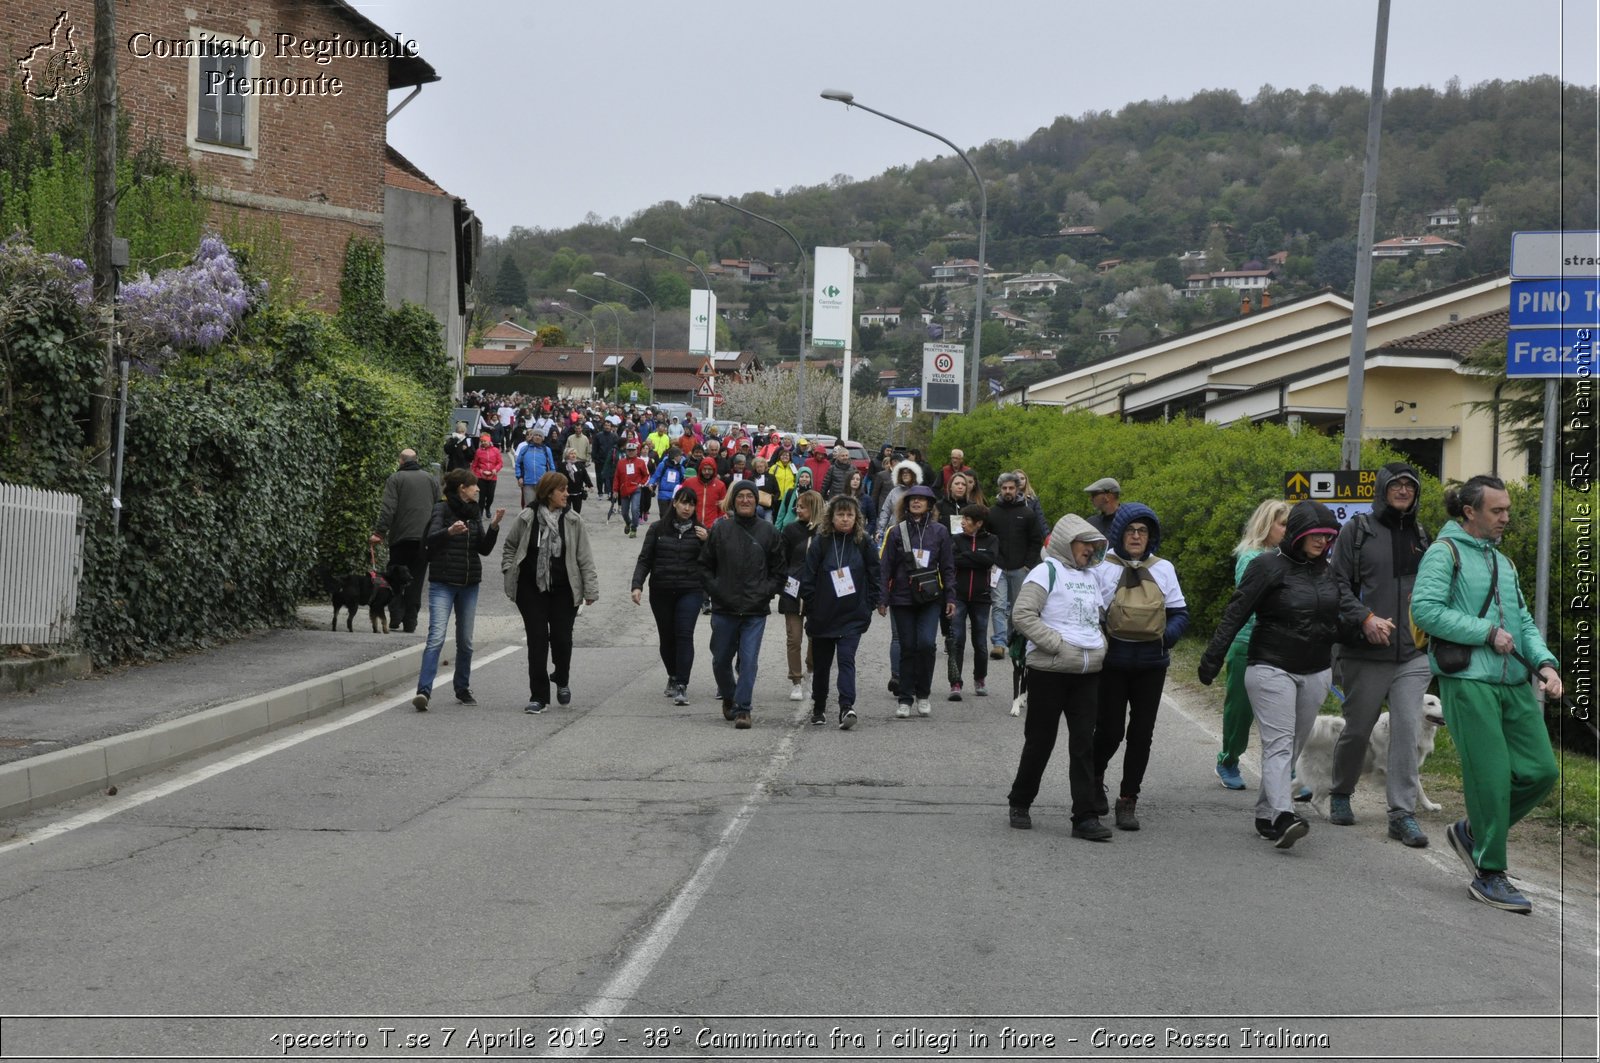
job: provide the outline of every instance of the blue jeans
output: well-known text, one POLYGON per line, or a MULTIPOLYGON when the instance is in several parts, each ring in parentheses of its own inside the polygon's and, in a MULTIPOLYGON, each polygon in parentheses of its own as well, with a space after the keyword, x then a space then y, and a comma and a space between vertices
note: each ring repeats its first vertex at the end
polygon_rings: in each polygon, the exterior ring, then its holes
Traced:
POLYGON ((760 652, 767 616, 739 616, 713 612, 711 619, 712 636, 711 643, 713 673, 719 698, 732 698, 737 711, 750 711, 760 652), (736 651, 738 658, 738 675, 735 681, 734 660, 736 651))
POLYGON ((453 685, 457 691, 469 689, 472 653, 472 640, 479 584, 463 586, 432 582, 428 586, 429 614, 429 629, 417 687, 419 693, 431 694, 452 610, 456 613, 456 659, 453 685))
POLYGON ((957 597, 955 614, 950 620, 950 637, 947 643, 947 672, 952 687, 961 683, 969 626, 971 632, 974 680, 980 682, 986 681, 988 658, 982 642, 989 625, 991 603, 972 603, 957 597))
POLYGON ((812 695, 814 712, 824 712, 827 700, 830 671, 836 658, 838 665, 838 700, 840 712, 853 707, 856 699, 856 656, 861 636, 857 634, 834 638, 814 638, 812 642, 815 666, 812 695))
POLYGON ((620 501, 625 530, 632 531, 638 527, 641 497, 637 490, 634 494, 621 497, 620 501))
MULTIPOLYGON (((1010 618, 1012 609, 1029 569, 1020 568, 1001 571, 1001 578, 991 592, 991 602, 993 631, 991 642, 992 646, 1007 647, 1010 639, 1010 618)), ((979 648, 975 643, 975 651, 979 648)))
POLYGON ((929 699, 939 631, 939 620, 944 608, 943 597, 925 605, 891 605, 891 616, 900 646, 900 677, 898 701, 909 705, 914 699, 929 699))

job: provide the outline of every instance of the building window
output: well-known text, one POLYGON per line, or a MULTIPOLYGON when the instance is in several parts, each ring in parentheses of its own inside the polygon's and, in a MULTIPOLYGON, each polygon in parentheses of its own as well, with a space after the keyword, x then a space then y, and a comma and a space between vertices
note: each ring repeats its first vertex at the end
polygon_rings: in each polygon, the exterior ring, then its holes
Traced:
POLYGON ((257 42, 191 26, 189 32, 191 40, 206 43, 197 47, 189 62, 188 147, 197 150, 253 158, 257 156, 259 133, 259 99, 245 88, 260 72, 257 42))

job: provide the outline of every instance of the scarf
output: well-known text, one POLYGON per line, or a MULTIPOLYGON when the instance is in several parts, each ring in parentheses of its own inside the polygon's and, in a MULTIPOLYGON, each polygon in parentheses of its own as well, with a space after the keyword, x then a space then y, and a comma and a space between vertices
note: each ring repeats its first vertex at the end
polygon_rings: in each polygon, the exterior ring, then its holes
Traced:
POLYGON ((561 557, 562 547, 560 524, 563 511, 555 511, 549 505, 540 504, 535 506, 537 539, 536 586, 542 592, 549 591, 551 584, 550 576, 552 561, 561 557))

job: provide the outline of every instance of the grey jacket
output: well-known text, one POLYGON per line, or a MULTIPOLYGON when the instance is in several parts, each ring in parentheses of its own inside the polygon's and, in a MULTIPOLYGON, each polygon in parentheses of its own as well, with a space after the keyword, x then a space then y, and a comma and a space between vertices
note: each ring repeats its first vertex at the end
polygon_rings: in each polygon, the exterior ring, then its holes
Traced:
POLYGON ((1417 480, 1416 472, 1399 462, 1380 468, 1375 481, 1375 501, 1370 515, 1357 516, 1345 525, 1335 541, 1331 557, 1331 573, 1341 598, 1341 613, 1351 617, 1373 614, 1396 624, 1388 645, 1373 645, 1363 638, 1340 644, 1340 658, 1403 663, 1420 655, 1411 639, 1409 611, 1417 570, 1430 539, 1417 522, 1417 500, 1403 514, 1386 505, 1385 494, 1392 479, 1404 470, 1417 480))
MULTIPOLYGON (((595 601, 599 598, 598 577, 593 554, 582 518, 569 509, 564 511, 561 518, 565 533, 565 549, 563 558, 576 605, 584 600, 595 601)), ((516 600, 521 567, 537 537, 537 504, 522 508, 511 521, 502 549, 501 561, 505 592, 512 601, 516 600)))
POLYGON ((1101 672, 1107 645, 1099 624, 1115 582, 1103 580, 1094 571, 1103 558, 1107 539, 1086 520, 1074 514, 1066 514, 1055 524, 1045 555, 1065 567, 1065 577, 1058 572, 1053 591, 1028 579, 1018 594, 1012 612, 1012 626, 1033 644, 1026 657, 1027 667, 1050 672, 1083 674, 1101 672), (1043 616, 1052 598, 1060 605, 1071 601, 1084 610, 1078 623, 1065 628, 1051 625, 1043 616), (1074 540, 1095 543, 1096 551, 1087 566, 1076 566, 1069 546, 1074 540), (1072 640, 1082 643, 1097 641, 1097 646, 1075 645, 1072 640))
POLYGON ((424 536, 435 505, 442 498, 442 488, 431 472, 422 469, 416 461, 408 461, 386 480, 382 494, 380 512, 374 531, 390 543, 420 541, 424 536))

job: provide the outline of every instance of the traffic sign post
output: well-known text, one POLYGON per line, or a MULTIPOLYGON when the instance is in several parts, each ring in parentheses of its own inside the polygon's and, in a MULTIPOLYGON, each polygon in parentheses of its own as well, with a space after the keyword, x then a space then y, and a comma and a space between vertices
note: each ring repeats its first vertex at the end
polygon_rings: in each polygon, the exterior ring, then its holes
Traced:
POLYGON ((1342 525, 1358 514, 1370 512, 1375 499, 1376 471, 1367 469, 1322 471, 1293 471, 1285 473, 1284 497, 1287 501, 1294 502, 1310 499, 1327 504, 1342 525))
POLYGON ((963 411, 963 386, 965 346, 957 344, 925 343, 921 393, 924 411, 938 413, 959 413, 963 411))

